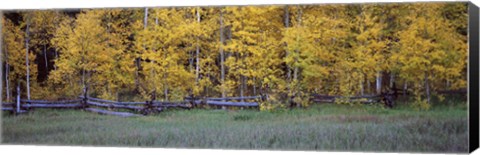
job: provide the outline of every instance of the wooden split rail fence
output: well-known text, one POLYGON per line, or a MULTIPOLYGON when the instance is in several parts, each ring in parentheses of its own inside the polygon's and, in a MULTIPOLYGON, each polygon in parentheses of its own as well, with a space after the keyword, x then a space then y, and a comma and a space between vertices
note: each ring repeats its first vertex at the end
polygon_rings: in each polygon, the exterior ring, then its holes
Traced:
POLYGON ((160 112, 169 108, 190 109, 197 105, 229 106, 244 107, 258 107, 259 105, 258 100, 265 100, 264 96, 229 97, 223 98, 199 98, 187 97, 182 101, 158 101, 132 102, 120 102, 96 98, 90 97, 83 97, 82 95, 79 99, 71 100, 52 101, 40 100, 31 100, 17 99, 15 103, 2 103, 2 111, 9 111, 15 113, 15 114, 24 113, 31 109, 44 108, 80 109, 101 114, 121 116, 125 117, 134 116, 140 116, 160 112))
POLYGON ((149 107, 145 106, 148 102, 118 102, 114 101, 95 98, 87 97, 86 99, 83 97, 79 97, 84 100, 84 109, 87 111, 98 113, 100 114, 113 115, 121 116, 125 117, 134 116, 141 116, 140 114, 132 113, 133 112, 143 112, 149 107), (121 110, 129 110, 129 112, 123 111, 121 110))
POLYGON ((31 109, 40 108, 69 108, 78 109, 83 107, 81 103, 82 101, 81 99, 73 100, 54 101, 38 100, 27 100, 21 99, 19 100, 18 100, 14 103, 2 103, 2 111, 9 111, 16 114, 23 113, 24 113, 31 109))
MULTIPOLYGON (((35 100, 27 100, 21 99, 18 95, 15 102, 1 103, 1 111, 9 111, 15 114, 24 113, 31 109, 42 108, 80 109, 102 114, 122 116, 126 117, 131 116, 140 116, 163 111, 168 108, 174 108, 189 109, 200 105, 230 107, 259 107, 259 101, 263 101, 267 100, 267 96, 263 95, 258 96, 233 97, 215 98, 205 98, 185 97, 183 101, 178 101, 174 102, 168 101, 156 101, 134 102, 121 102, 89 97, 81 97, 78 99, 57 101, 35 100)), ((364 96, 354 96, 350 97, 325 95, 317 94, 312 94, 310 100, 317 103, 333 103, 339 100, 350 102, 358 102, 366 104, 375 103, 383 103, 391 108, 394 103, 394 95, 387 93, 387 94, 364 96)), ((451 90, 447 91, 440 91, 437 93, 452 94, 458 93, 461 94, 466 94, 466 90, 451 90)))
POLYGON ((160 112, 168 108, 173 108, 190 109, 193 107, 187 102, 182 101, 178 102, 162 101, 156 101, 134 102, 118 102, 114 101, 95 98, 88 97, 85 101, 86 105, 85 106, 85 110, 97 113, 111 115, 123 116, 123 117, 147 115, 151 113, 155 113, 160 112))
POLYGON ((152 113, 153 112, 159 112, 165 109, 170 108, 174 108, 189 109, 193 107, 187 102, 182 101, 180 102, 147 101, 143 102, 120 102, 89 97, 85 98, 80 96, 80 99, 70 100, 53 101, 39 100, 26 100, 22 99, 18 100, 14 103, 1 103, 1 111, 8 111, 17 114, 24 113, 32 109, 45 108, 77 109, 84 109, 84 110, 102 114, 114 115, 127 117, 130 116, 140 116, 152 113))

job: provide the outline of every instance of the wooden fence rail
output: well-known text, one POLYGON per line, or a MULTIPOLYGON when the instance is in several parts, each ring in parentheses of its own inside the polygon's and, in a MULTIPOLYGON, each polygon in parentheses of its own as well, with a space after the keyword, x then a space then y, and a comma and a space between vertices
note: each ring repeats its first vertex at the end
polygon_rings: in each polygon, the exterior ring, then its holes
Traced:
POLYGON ((2 108, 0 109, 3 111, 8 111, 12 112, 15 111, 15 106, 14 108, 15 104, 14 103, 10 103, 7 102, 3 103, 1 105, 2 108))
POLYGON ((26 112, 26 110, 33 108, 80 108, 83 106, 80 104, 81 100, 66 100, 56 101, 36 100, 28 100, 20 99, 20 102, 16 103, 2 103, 2 110, 7 111, 12 111, 16 113, 21 113, 26 112))
MULTIPOLYGON (((147 103, 145 102, 120 102, 109 100, 102 99, 90 97, 87 97, 87 100, 95 101, 96 102, 100 102, 112 104, 130 105, 142 105, 147 103)), ((85 98, 81 96, 80 98, 82 99, 85 98)))
POLYGON ((190 102, 196 105, 203 104, 208 105, 223 106, 227 106, 246 107, 258 107, 259 105, 258 100, 264 100, 267 98, 264 96, 246 96, 242 97, 234 97, 214 98, 205 98, 185 97, 184 99, 185 101, 190 102), (252 102, 246 102, 248 101, 254 101, 252 102))
POLYGON ((262 99, 262 96, 246 96, 242 97, 233 97, 217 98, 205 98, 208 100, 223 101, 239 100, 247 100, 262 99))
POLYGON ((256 102, 229 102, 219 101, 215 101, 207 100, 206 103, 207 105, 211 105, 226 106, 230 106, 247 107, 257 107, 260 105, 256 102))
POLYGON ((184 101, 152 101, 153 104, 160 104, 158 105, 163 104, 167 104, 165 105, 170 104, 186 104, 190 102, 184 101))
POLYGON ((2 102, 2 107, 8 107, 16 105, 14 104, 16 103, 5 102, 3 104, 2 102))
POLYGON ((70 100, 65 100, 55 101, 39 100, 29 100, 21 99, 20 102, 26 103, 30 103, 47 104, 63 104, 74 103, 78 103, 82 102, 82 99, 70 100))
POLYGON ((143 107, 135 106, 124 105, 110 104, 105 104, 98 102, 90 101, 88 100, 86 101, 87 105, 98 106, 96 107, 110 108, 114 108, 123 109, 134 110, 139 111, 143 109, 143 107))
POLYGON ((114 104, 127 105, 143 105, 147 103, 145 102, 118 102, 114 104))
POLYGON ((12 111, 12 113, 15 109, 12 107, 2 107, 2 111, 12 111))
POLYGON ((157 101, 153 101, 151 105, 151 106, 155 107, 159 108, 157 107, 164 108, 178 108, 187 109, 191 109, 193 105, 191 105, 187 104, 190 102, 182 101, 173 102, 157 101))
MULTIPOLYGON (((167 108, 175 108, 190 109, 193 107, 187 104, 190 102, 182 101, 156 101, 134 102, 118 102, 109 100, 87 97, 86 102, 86 106, 93 106, 101 108, 108 108, 113 110, 116 109, 122 109, 131 110, 135 112, 140 112, 145 115, 153 112, 157 112, 162 111, 167 108)), ((138 114, 126 112, 122 112, 118 113, 116 111, 112 111, 94 108, 89 108, 91 109, 87 111, 92 111, 97 113, 124 116, 134 116, 138 114)))
POLYGON ((101 99, 88 97, 85 101, 86 106, 85 110, 101 114, 109 115, 113 115, 125 117, 134 116, 142 116, 142 115, 129 112, 125 112, 111 111, 112 110, 119 109, 123 109, 130 110, 134 112, 144 112, 146 108, 146 103, 142 101, 142 105, 140 102, 119 102, 101 99), (93 108, 89 106, 92 106, 102 108, 109 108, 107 109, 103 109, 93 108), (131 104, 124 104, 126 103, 133 103, 131 104), (135 106, 137 105, 141 105, 143 106, 135 106))
POLYGON ((26 109, 31 108, 80 108, 84 105, 77 103, 79 104, 22 104, 21 107, 24 108, 28 108, 26 109))

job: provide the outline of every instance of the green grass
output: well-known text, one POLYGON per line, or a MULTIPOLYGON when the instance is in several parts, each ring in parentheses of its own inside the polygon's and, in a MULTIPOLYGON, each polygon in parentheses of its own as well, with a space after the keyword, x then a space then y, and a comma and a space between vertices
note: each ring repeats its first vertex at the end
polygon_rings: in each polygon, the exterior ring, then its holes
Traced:
POLYGON ((272 112, 262 112, 255 110, 242 110, 234 111, 195 109, 191 110, 171 110, 152 116, 128 118, 101 115, 79 110, 36 110, 24 115, 14 116, 3 114, 2 123, 2 143, 11 144, 71 145, 96 146, 117 146, 183 148, 257 149, 280 150, 311 150, 362 151, 429 152, 467 152, 468 148, 467 108, 465 104, 443 104, 433 107, 428 111, 414 111, 408 106, 400 103, 393 109, 385 109, 380 106, 340 105, 327 104, 313 106, 307 109, 297 109, 272 112))

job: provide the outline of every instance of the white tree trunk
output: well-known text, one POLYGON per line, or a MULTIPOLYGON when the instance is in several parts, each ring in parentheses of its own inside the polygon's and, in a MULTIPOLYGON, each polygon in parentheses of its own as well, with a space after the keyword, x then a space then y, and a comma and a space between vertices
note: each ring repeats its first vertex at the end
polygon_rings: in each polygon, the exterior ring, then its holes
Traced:
POLYGON ((367 79, 366 82, 367 86, 366 93, 369 94, 371 93, 371 84, 369 79, 367 79))
POLYGON ((382 88, 382 77, 381 72, 377 72, 376 81, 376 92, 377 94, 381 94, 382 88))
MULTIPOLYGON (((151 99, 154 100, 155 100, 157 95, 156 96, 157 92, 157 81, 155 80, 153 80, 154 89, 152 93, 151 99)), ((151 70, 152 77, 156 77, 156 70, 154 69, 151 70)), ((158 26, 158 18, 156 15, 155 20, 155 26, 158 26)), ((151 62, 152 66, 153 66, 155 62, 153 59, 151 62)), ((145 31, 147 28, 147 24, 144 25, 145 31)))
MULTIPOLYGON (((302 22, 302 16, 303 12, 301 8, 300 7, 301 6, 297 6, 299 7, 298 12, 297 21, 299 27, 301 26, 302 22)), ((298 65, 295 65, 294 69, 294 80, 298 82, 298 75, 299 70, 298 65)), ((297 48, 297 50, 295 50, 296 55, 299 55, 299 51, 300 52, 297 48)), ((300 36, 297 36, 297 43, 299 43, 300 36)), ((295 64, 299 61, 296 56, 295 59, 295 64)))
MULTIPOLYGON (((135 59, 136 70, 135 71, 135 87, 138 88, 139 84, 139 78, 138 80, 139 76, 140 64, 140 59, 141 58, 137 57, 135 59)), ((144 29, 148 28, 147 27, 148 15, 148 8, 145 8, 144 11, 144 29)), ((144 48, 145 50, 145 46, 144 44, 144 48)))
MULTIPOLYGON (((225 53, 223 47, 225 40, 224 31, 223 13, 221 9, 220 11, 220 18, 219 16, 220 28, 219 32, 220 38, 220 48, 219 46, 220 57, 221 77, 221 92, 222 98, 224 98, 226 97, 225 80, 225 63, 224 65, 225 57, 225 53)), ((227 108, 224 106, 221 108, 225 110, 227 108)))
POLYGON ((392 73, 390 75, 390 80, 389 87, 392 88, 393 88, 393 86, 395 82, 395 75, 396 74, 392 73))
MULTIPOLYGON (((6 91, 6 100, 9 101, 10 101, 10 77, 9 79, 10 68, 8 60, 8 54, 7 50, 6 45, 4 45, 5 61, 6 66, 5 69, 6 67, 5 75, 6 91)), ((0 13, 0 17, 2 15, 1 11, 0 13)), ((1 37, 3 36, 0 36, 0 40, 2 39, 1 37)), ((0 22, 0 26, 1 28, 1 24, 0 22)), ((0 45, 1 47, 1 43, 0 45)), ((0 53, 1 55, 1 51, 0 53)))
POLYGON ((220 58, 221 76, 221 83, 222 85, 221 90, 222 94, 222 98, 226 97, 226 91, 224 87, 225 87, 224 82, 225 84, 225 67, 224 63, 225 59, 225 54, 223 49, 224 41, 225 43, 224 29, 223 20, 223 16, 222 12, 220 12, 220 16, 219 20, 220 24, 220 44, 221 44, 219 48, 220 54, 220 58))
POLYGON ((431 94, 430 87, 428 77, 428 73, 425 73, 425 77, 424 79, 426 94, 427 99, 427 103, 431 104, 430 103, 431 98, 431 94))
POLYGON ((450 88, 450 81, 448 80, 446 80, 446 86, 445 90, 449 90, 450 88))
POLYGON ((148 21, 148 8, 145 8, 144 15, 144 29, 148 28, 147 27, 148 21))
MULTIPOLYGON (((54 49, 55 56, 55 60, 58 60, 58 53, 56 49, 54 49)), ((56 65, 57 64, 52 65, 54 66, 54 70, 57 70, 56 65)))
MULTIPOLYGON (((165 101, 168 101, 168 86, 166 81, 165 79, 164 84, 164 97, 165 101)), ((164 76, 166 80, 167 77, 167 75, 165 74, 164 76)))
POLYGON ((43 45, 43 50, 45 62, 46 71, 48 72, 48 60, 47 55, 46 44, 43 45))
POLYGON ((257 95, 256 84, 256 79, 257 78, 253 77, 253 96, 256 96, 257 95))
POLYGON ((85 73, 86 75, 85 70, 86 69, 82 69, 82 84, 84 92, 83 91, 84 95, 83 93, 84 97, 86 94, 86 88, 87 90, 86 86, 85 75, 86 77, 85 73))
MULTIPOLYGON (((81 84, 83 88, 83 96, 87 96, 87 92, 86 81, 86 71, 84 66, 82 66, 82 79, 81 84)), ((81 62, 81 63, 85 63, 85 59, 84 55, 82 55, 81 62)), ((82 53, 84 53, 83 50, 82 53)))
MULTIPOLYGON (((298 57, 295 57, 294 63, 295 61, 294 74, 294 81, 296 81, 296 85, 298 85, 298 75, 299 69, 298 65, 295 64, 297 64, 299 60, 298 61, 298 57)), ((303 11, 300 6, 296 6, 299 8, 298 11, 297 21, 299 28, 302 24, 302 18, 301 20, 303 12, 303 11)), ((300 51, 297 49, 296 48, 295 52, 297 56, 300 55, 300 51)), ((297 107, 300 107, 301 105, 300 103, 296 103, 297 107)), ((300 37, 301 36, 297 36, 297 44, 298 42, 299 44, 299 40, 298 40, 300 37)), ((295 89, 295 95, 297 95, 297 91, 299 90, 295 89)))
MULTIPOLYGON (((244 76, 245 75, 240 74, 239 80, 240 86, 239 85, 240 93, 240 97, 243 97, 244 90, 242 89, 244 89, 243 86, 244 80, 243 82, 244 76)), ((243 59, 237 51, 236 53, 236 57, 238 61, 241 59, 243 59)), ((240 69, 244 69, 243 67, 240 69)))
POLYGON ((188 60, 189 58, 189 70, 190 72, 194 72, 193 64, 194 62, 194 56, 195 58, 194 53, 193 51, 189 51, 188 58, 189 56, 188 60))
POLYGON ((28 59, 29 51, 28 53, 29 49, 29 30, 30 24, 27 18, 26 32, 26 36, 25 40, 26 46, 25 44, 26 48, 26 67, 27 75, 26 73, 27 87, 27 99, 30 100, 30 78, 29 61, 29 57, 28 59))
POLYGON ((9 72, 10 68, 9 70, 9 65, 10 64, 6 63, 6 76, 5 74, 6 80, 5 79, 6 85, 6 100, 9 101, 10 101, 10 91, 9 80, 9 76, 10 70, 9 72))
MULTIPOLYGON (((164 84, 164 93, 165 101, 168 101, 168 84, 167 80, 168 76, 167 72, 165 71, 163 75, 164 77, 164 82, 163 80, 164 84)), ((164 58, 165 60, 167 55, 165 54, 164 54, 164 58)), ((167 67, 168 69, 168 64, 167 67)))
MULTIPOLYGON (((284 13, 284 22, 285 28, 288 28, 289 27, 290 19, 290 15, 288 6, 285 6, 284 11, 285 15, 284 13)), ((287 64, 287 80, 291 80, 291 70, 289 66, 287 64)), ((288 57, 289 53, 289 51, 288 50, 284 51, 286 52, 286 57, 288 57)), ((285 46, 287 46, 286 43, 285 46)))
POLYGON ((364 85, 362 80, 360 83, 360 93, 363 97, 364 93, 364 85))
MULTIPOLYGON (((241 97, 244 97, 245 96, 245 92, 243 91, 247 90, 246 83, 247 77, 242 75, 242 90, 241 97)), ((242 99, 241 102, 244 102, 244 99, 242 99)))
MULTIPOLYGON (((197 42, 196 49, 196 82, 198 85, 199 80, 200 64, 200 52, 199 39, 197 35, 196 42, 197 42)), ((198 9, 197 8, 196 14, 197 18, 197 22, 200 23, 200 14, 198 9)))

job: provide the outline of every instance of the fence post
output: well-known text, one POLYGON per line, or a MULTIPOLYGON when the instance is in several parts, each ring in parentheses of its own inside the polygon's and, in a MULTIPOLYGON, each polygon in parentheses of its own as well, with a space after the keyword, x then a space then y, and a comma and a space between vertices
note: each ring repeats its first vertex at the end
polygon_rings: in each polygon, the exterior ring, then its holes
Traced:
MULTIPOLYGON (((190 103, 192 107, 190 108, 196 108, 197 105, 195 103, 195 98, 193 94, 191 92, 188 97, 189 99, 189 103, 190 103)), ((187 98, 184 98, 184 102, 186 99, 187 98)))
POLYGON ((156 99, 156 91, 155 89, 152 93, 152 95, 150 101, 149 101, 147 106, 148 108, 149 113, 146 114, 149 114, 150 112, 154 112, 158 110, 159 109, 154 109, 153 104, 156 99))
POLYGON ((19 113, 20 113, 20 87, 21 86, 17 85, 17 101, 16 112, 19 113))
POLYGON ((87 108, 87 103, 88 97, 87 99, 88 95, 87 97, 87 90, 88 92, 87 87, 84 87, 83 90, 83 96, 82 107, 83 109, 87 108))
POLYGON ((149 107, 149 103, 150 105, 149 101, 145 101, 145 104, 143 109, 142 112, 143 115, 147 115, 149 107))

